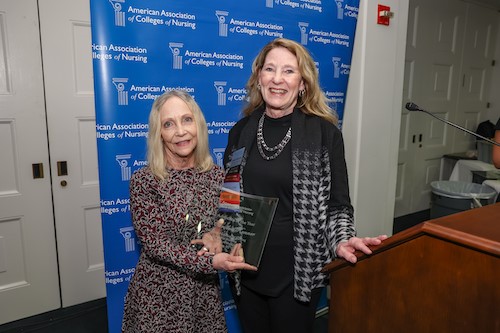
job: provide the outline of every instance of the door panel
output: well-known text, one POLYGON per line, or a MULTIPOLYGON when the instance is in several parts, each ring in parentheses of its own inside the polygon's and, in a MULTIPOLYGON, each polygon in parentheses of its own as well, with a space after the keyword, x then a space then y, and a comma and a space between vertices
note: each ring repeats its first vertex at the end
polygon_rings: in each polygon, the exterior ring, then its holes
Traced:
MULTIPOLYGON (((457 0, 432 1, 428 0, 411 0, 409 16, 403 102, 413 101, 426 110, 441 118, 458 124, 474 131, 486 115, 487 95, 490 85, 491 66, 498 27, 499 17, 498 13, 476 5, 457 0)), ((403 110, 399 156, 399 162, 395 210, 395 217, 429 209, 431 197, 430 183, 440 177, 441 158, 444 154, 465 151, 473 149, 475 140, 472 136, 446 124, 426 114, 403 110)))
POLYGON ((58 308, 60 303, 55 235, 53 221, 46 123, 44 105, 42 67, 40 55, 37 4, 37 0, 23 1, 0 0, 0 157, 0 248, 0 324, 23 318, 58 308), (34 179, 33 164, 43 167, 43 177, 34 179))
POLYGON ((52 164, 55 220, 57 233, 61 287, 63 306, 69 306, 105 296, 104 267, 98 184, 98 172, 92 68, 90 17, 90 8, 88 0, 69 1, 65 0, 44 0, 39 3, 41 38, 45 80, 47 114, 49 131, 50 153, 52 164), (58 173, 58 162, 67 162, 67 175, 58 173))
MULTIPOLYGON (((470 130, 475 132, 479 123, 485 120, 488 109, 488 91, 490 91, 490 87, 492 68, 492 62, 494 58, 495 46, 500 18, 500 14, 491 10, 478 6, 469 6, 468 11, 467 29, 466 31, 464 45, 464 65, 462 69, 463 75, 461 84, 456 123, 470 130)), ((469 149, 475 149, 475 138, 468 134, 461 131, 454 131, 455 143, 455 151, 465 151, 469 149)))
MULTIPOLYGON (((448 119, 457 102, 462 43, 465 18, 465 4, 455 0, 447 0, 436 2, 425 0, 414 0, 410 2, 405 73, 404 103, 412 101, 441 118, 448 119)), ((401 144, 398 158, 399 170, 397 187, 402 195, 396 196, 395 213, 396 217, 427 209, 430 205, 431 195, 430 183, 435 180, 439 180, 441 156, 448 152, 451 138, 451 133, 444 123, 422 112, 410 112, 403 110, 401 137, 400 142, 408 142, 407 146, 401 144)))

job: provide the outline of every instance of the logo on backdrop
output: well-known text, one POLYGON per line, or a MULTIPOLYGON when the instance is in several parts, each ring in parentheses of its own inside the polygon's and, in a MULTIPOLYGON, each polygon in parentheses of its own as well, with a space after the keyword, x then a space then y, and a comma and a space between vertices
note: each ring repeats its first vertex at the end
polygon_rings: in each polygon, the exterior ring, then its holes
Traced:
POLYGON ((308 32, 308 36, 306 37, 306 41, 327 45, 327 44, 343 46, 349 49, 350 45, 350 36, 346 34, 342 33, 333 32, 333 31, 318 30, 311 28, 308 32))
POLYGON ((208 132, 209 135, 224 135, 228 134, 230 130, 236 123, 235 121, 214 120, 213 121, 209 121, 207 122, 208 132))
POLYGON ((315 66, 319 76, 320 72, 320 63, 317 61, 313 62, 315 63, 315 66))
POLYGON ((232 86, 227 87, 227 81, 214 81, 214 86, 217 93, 217 106, 225 106, 229 103, 236 102, 240 102, 245 100, 247 96, 247 92, 245 88, 230 87, 232 86))
POLYGON ((308 40, 308 36, 307 29, 309 25, 309 23, 303 22, 298 22, 299 30, 300 28, 301 39, 300 41, 302 45, 307 45, 308 40))
POLYGON ((218 166, 223 167, 223 159, 225 148, 214 148, 212 151, 215 157, 215 162, 218 166))
POLYGON ((244 19, 232 18, 228 19, 229 12, 225 11, 217 10, 215 12, 219 27, 219 36, 227 38, 229 33, 234 34, 242 34, 252 36, 261 35, 259 36, 278 37, 283 37, 284 27, 281 25, 273 23, 267 23, 259 21, 251 21, 244 19))
POLYGON ((223 37, 227 37, 228 35, 228 24, 226 23, 226 19, 229 13, 226 11, 217 10, 215 13, 216 17, 217 15, 219 30, 219 36, 223 37))
POLYGON ((225 81, 214 81, 214 85, 217 92, 218 97, 217 100, 217 105, 220 106, 225 106, 226 104, 227 98, 224 88, 227 84, 227 82, 225 81))
POLYGON ((333 64, 334 66, 334 70, 333 77, 335 78, 339 78, 340 76, 340 69, 341 63, 340 65, 341 58, 339 57, 332 57, 333 64))
POLYGON ((323 12, 322 0, 302 0, 298 1, 286 0, 266 0, 265 6, 268 8, 274 8, 274 3, 277 5, 286 6, 296 10, 308 10, 315 11, 319 13, 323 12))
POLYGON ((118 105, 128 105, 128 91, 125 90, 125 83, 129 82, 128 81, 128 78, 112 78, 112 81, 115 86, 117 90, 118 105))
MULTIPOLYGON (((194 30, 196 30, 196 15, 185 12, 171 12, 164 9, 159 10, 146 7, 143 8, 130 6, 125 10, 129 14, 127 21, 134 23, 156 26, 166 26, 174 28, 184 28, 194 30)), ((126 0, 108 0, 112 5, 115 11, 115 25, 124 27, 126 22, 125 13, 122 9, 122 5, 126 0)))
POLYGON ((122 6, 125 2, 125 0, 109 0, 115 12, 115 26, 119 26, 124 27, 125 25, 125 12, 122 11, 122 6))
POLYGON ((185 45, 182 43, 174 42, 170 42, 169 45, 170 51, 171 49, 173 59, 173 63, 172 68, 175 69, 182 69, 182 64, 183 58, 181 54, 180 56, 181 48, 185 45))
POLYGON ((121 61, 140 62, 146 64, 148 61, 148 51, 145 47, 141 47, 126 45, 128 46, 112 44, 107 45, 103 44, 92 44, 92 58, 97 59, 103 61, 113 60, 114 61, 121 61))
POLYGON ((350 71, 350 66, 349 64, 345 64, 341 62, 341 58, 339 57, 332 57, 332 59, 334 66, 334 78, 339 78, 341 74, 342 75, 349 75, 350 71))
POLYGON ((132 226, 128 227, 120 228, 120 234, 123 236, 125 245, 125 252, 134 252, 135 250, 135 245, 134 228, 132 226))
POLYGON ((325 91, 325 95, 328 99, 329 104, 332 109, 337 110, 338 108, 338 104, 343 104, 344 102, 345 93, 341 91, 327 91, 329 90, 325 91))
POLYGON ((342 20, 344 15, 343 2, 345 0, 335 0, 337 7, 337 19, 342 20))
POLYGON ((183 43, 170 42, 169 45, 173 55, 173 69, 181 69, 185 66, 199 66, 204 68, 215 67, 224 67, 238 69, 244 69, 244 56, 236 53, 224 53, 217 51, 187 49, 181 56, 181 47, 185 47, 183 43))
POLYGON ((131 168, 128 163, 130 158, 131 158, 131 154, 124 154, 122 155, 116 155, 116 160, 118 163, 121 169, 121 179, 122 181, 126 181, 130 180, 131 174, 131 168))

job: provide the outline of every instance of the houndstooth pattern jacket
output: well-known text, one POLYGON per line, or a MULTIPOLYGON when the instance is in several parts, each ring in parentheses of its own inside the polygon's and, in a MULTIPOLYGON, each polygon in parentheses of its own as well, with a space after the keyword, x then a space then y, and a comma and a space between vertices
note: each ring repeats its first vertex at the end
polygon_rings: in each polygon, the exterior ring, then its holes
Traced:
MULTIPOLYGON (((356 235, 354 226, 353 211, 349 196, 348 181, 344 153, 344 146, 341 131, 334 125, 319 117, 306 115, 298 109, 295 109, 292 118, 292 137, 293 205, 294 245, 294 295, 297 300, 306 302, 310 300, 312 290, 327 285, 327 275, 321 272, 322 268, 334 258, 337 245, 356 235)), ((230 131, 228 142, 224 157, 224 164, 228 162, 232 152, 245 146, 247 153, 255 141, 258 121, 265 108, 259 108, 250 115, 238 121, 230 131)), ((239 289, 239 277, 235 276, 237 289, 239 289)), ((241 174, 244 168, 245 158, 243 160, 241 174)), ((243 176, 240 185, 243 192, 243 176)))

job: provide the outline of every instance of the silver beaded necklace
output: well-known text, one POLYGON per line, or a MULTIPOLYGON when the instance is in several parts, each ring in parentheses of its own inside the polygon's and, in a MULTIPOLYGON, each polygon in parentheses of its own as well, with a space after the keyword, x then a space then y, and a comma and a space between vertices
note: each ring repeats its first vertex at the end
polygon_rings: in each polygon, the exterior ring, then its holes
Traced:
POLYGON ((263 131, 263 126, 265 113, 264 112, 259 120, 257 134, 257 144, 260 155, 266 160, 272 160, 276 158, 283 150, 291 138, 291 126, 288 130, 285 136, 279 144, 273 147, 268 147, 264 140, 263 131), (264 152, 264 150, 270 153, 275 152, 269 156, 264 152))

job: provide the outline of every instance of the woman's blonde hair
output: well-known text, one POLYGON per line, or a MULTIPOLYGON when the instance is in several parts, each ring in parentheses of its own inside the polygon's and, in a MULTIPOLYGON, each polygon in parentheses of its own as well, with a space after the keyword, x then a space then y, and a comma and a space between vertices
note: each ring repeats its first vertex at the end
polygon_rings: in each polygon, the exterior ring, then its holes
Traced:
POLYGON ((177 97, 184 101, 193 114, 197 128, 197 145, 194 152, 195 160, 195 168, 200 172, 209 171, 213 166, 213 160, 209 152, 208 139, 208 131, 206 121, 200 108, 192 96, 184 91, 178 90, 173 90, 163 94, 157 98, 153 104, 149 117, 149 130, 147 142, 147 154, 148 164, 153 174, 162 180, 168 179, 168 170, 171 166, 167 158, 161 135, 161 126, 160 111, 166 101, 173 97, 177 97))
POLYGON ((328 101, 319 84, 318 72, 314 61, 308 51, 300 44, 292 40, 282 38, 278 38, 265 45, 254 60, 252 66, 252 73, 248 81, 246 86, 248 97, 248 103, 242 112, 246 116, 250 115, 254 110, 265 103, 261 94, 259 86, 259 77, 268 53, 275 48, 283 47, 292 53, 297 59, 299 70, 303 80, 305 89, 303 93, 299 93, 298 99, 296 107, 306 114, 315 115, 325 119, 335 124, 339 122, 335 111, 328 105, 328 101))

